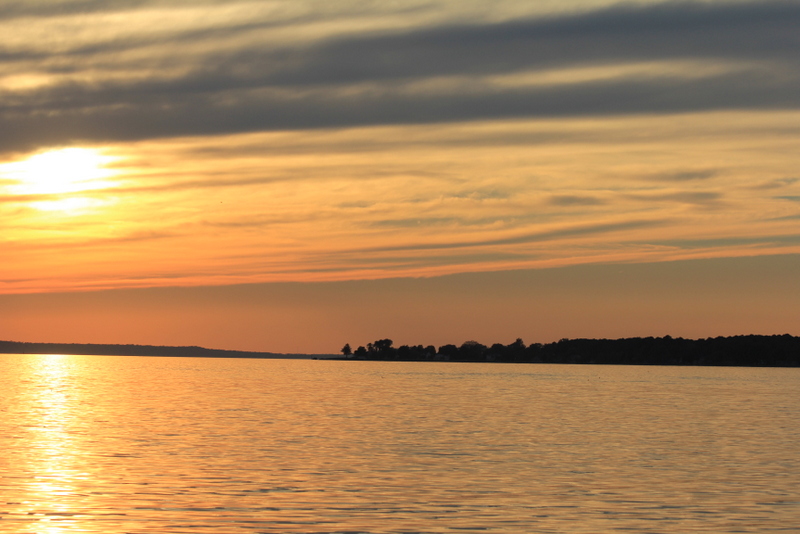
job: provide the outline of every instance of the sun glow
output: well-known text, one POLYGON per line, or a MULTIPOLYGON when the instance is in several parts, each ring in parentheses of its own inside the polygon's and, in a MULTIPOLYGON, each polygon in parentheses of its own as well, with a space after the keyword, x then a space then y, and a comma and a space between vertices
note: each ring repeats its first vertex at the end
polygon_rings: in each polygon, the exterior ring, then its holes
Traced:
POLYGON ((14 195, 55 195, 82 192, 112 187, 115 183, 105 180, 116 174, 115 170, 105 167, 118 158, 105 155, 95 149, 77 148, 66 148, 39 153, 21 161, 0 165, 0 175, 12 184, 6 188, 14 195))
POLYGON ((107 203, 101 201, 87 198, 77 197, 58 200, 52 200, 31 202, 30 206, 40 211, 51 212, 60 212, 75 213, 84 210, 103 205, 107 203))

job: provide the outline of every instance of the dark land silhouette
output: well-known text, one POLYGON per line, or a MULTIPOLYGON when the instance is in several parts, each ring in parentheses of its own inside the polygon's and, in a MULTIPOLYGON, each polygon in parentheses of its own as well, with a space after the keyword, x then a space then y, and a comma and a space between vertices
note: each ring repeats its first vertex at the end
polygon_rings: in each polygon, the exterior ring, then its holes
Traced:
POLYGON ((195 346, 172 346, 101 344, 34 343, 9 341, 0 341, 0 353, 29 354, 103 355, 134 356, 210 357, 223 358, 310 358, 319 357, 319 355, 297 354, 289 354, 262 352, 211 349, 195 346))
POLYGON ((354 350, 347 343, 340 351, 342 356, 319 354, 293 354, 213 349, 194 346, 163 346, 145 345, 44 343, 0 341, 0 354, 49 354, 239 358, 303 358, 392 361, 436 361, 581 364, 722 366, 777 367, 800 367, 800 338, 786 334, 772 336, 754 335, 693 339, 658 337, 611 339, 565 339, 551 343, 526 345, 520 338, 508 345, 497 343, 487 346, 475 341, 467 341, 458 346, 450 344, 440 346, 406 345, 395 347, 391 339, 380 339, 354 350))
POLYGON ((353 350, 348 343, 341 349, 342 359, 369 360, 489 362, 585 364, 715 366, 780 367, 800 367, 800 338, 786 334, 773 336, 751 335, 697 339, 658 337, 611 339, 563 339, 554 343, 526 345, 520 338, 508 345, 497 343, 489 346, 473 341, 468 341, 459 346, 449 344, 438 347, 417 345, 394 347, 391 339, 382 339, 353 350))

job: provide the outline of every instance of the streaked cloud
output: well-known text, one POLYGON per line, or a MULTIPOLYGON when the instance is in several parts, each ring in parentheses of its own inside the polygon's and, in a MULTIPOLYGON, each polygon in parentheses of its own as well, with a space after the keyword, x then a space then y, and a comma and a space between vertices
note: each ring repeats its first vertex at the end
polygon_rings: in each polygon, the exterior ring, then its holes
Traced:
POLYGON ((714 170, 688 170, 686 171, 682 171, 652 176, 652 179, 662 181, 668 181, 683 182, 699 180, 706 180, 714 177, 719 173, 714 170))
POLYGON ((778 189, 790 186, 800 181, 800 178, 782 178, 776 179, 766 182, 757 184, 753 186, 753 189, 761 190, 772 189, 778 189))
POLYGON ((556 195, 549 198, 549 203, 558 206, 568 207, 571 206, 592 206, 601 205, 607 203, 603 199, 592 196, 568 195, 556 195))
POLYGON ((681 112, 726 109, 796 109, 800 103, 800 74, 798 61, 800 8, 796 2, 608 4, 576 3, 563 11, 542 13, 517 1, 479 9, 450 2, 411 2, 388 8, 381 3, 348 3, 326 8, 315 2, 288 3, 80 2, 43 3, 37 10, 14 3, 5 8, 4 37, 0 43, 0 117, 8 126, 0 136, 4 150, 42 144, 139 139, 188 135, 387 124, 412 124, 511 118, 681 112))
POLYGON ((306 0, 266 2, 45 0, 40 2, 5 2, 0 9, 0 245, 6 256, 0 276, 1 292, 425 276, 588 263, 640 262, 800 251, 795 235, 800 114, 800 5, 795 2, 533 2, 510 0, 493 2, 408 0, 403 2, 306 0), (33 156, 65 149, 93 150, 107 158, 91 169, 107 177, 91 186, 68 189, 59 170, 37 190, 20 191, 23 181, 9 169, 33 156))
POLYGON ((716 191, 680 191, 655 194, 641 194, 634 197, 641 201, 664 201, 702 205, 709 205, 718 204, 724 197, 723 193, 716 191))

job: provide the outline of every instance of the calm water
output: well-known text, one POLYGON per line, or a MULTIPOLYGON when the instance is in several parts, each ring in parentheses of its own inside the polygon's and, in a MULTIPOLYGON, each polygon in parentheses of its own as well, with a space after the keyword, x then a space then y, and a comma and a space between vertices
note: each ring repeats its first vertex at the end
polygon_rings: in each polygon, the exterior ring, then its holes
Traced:
POLYGON ((437 533, 441 532, 594 533, 800 532, 800 369, 697 368, 197 359, 130 357, 0 355, 0 533, 437 533))

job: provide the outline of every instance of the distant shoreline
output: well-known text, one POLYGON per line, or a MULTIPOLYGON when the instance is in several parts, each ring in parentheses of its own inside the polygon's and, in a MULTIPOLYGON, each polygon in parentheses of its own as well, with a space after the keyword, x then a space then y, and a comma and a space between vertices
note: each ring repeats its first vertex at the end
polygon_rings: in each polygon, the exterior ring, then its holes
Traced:
POLYGON ((318 354, 298 354, 212 349, 196 346, 158 346, 154 345, 70 343, 44 343, 30 342, 0 341, 0 354, 50 354, 83 355, 136 356, 181 357, 241 358, 260 359, 302 359, 329 358, 336 355, 318 354))
POLYGON ((748 335, 699 339, 660 337, 609 339, 567 339, 545 344, 536 343, 526 346, 520 339, 509 345, 495 344, 489 347, 473 341, 466 342, 460 346, 446 345, 439 347, 406 346, 393 347, 390 339, 379 340, 348 355, 336 354, 299 354, 213 349, 196 346, 165 346, 126 344, 52 343, 0 341, 0 354, 44 354, 225 358, 271 359, 316 359, 358 361, 426 361, 624 365, 712 366, 769 367, 800 367, 800 337, 785 335, 748 335))

